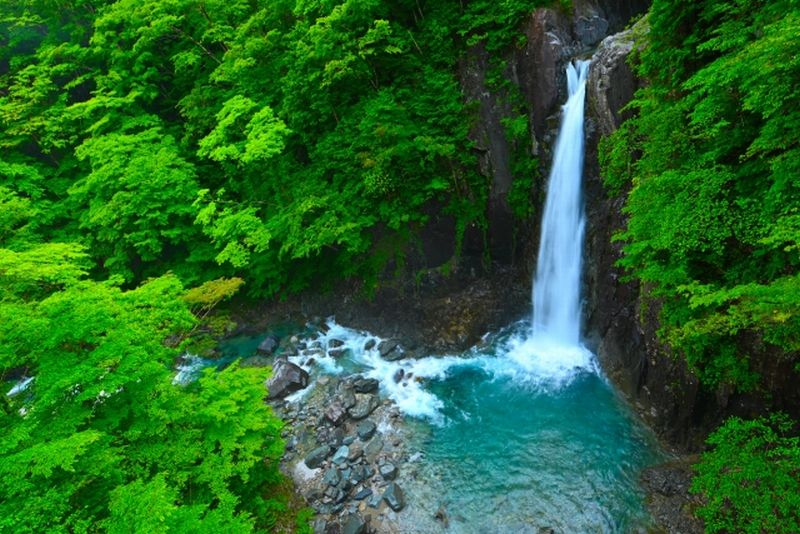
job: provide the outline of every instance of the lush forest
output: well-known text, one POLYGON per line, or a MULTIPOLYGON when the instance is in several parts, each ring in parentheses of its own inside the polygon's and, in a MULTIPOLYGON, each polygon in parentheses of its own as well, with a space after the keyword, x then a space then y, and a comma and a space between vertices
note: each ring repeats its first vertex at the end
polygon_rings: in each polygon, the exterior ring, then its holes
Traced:
MULTIPOLYGON (((637 114, 605 142, 603 155, 606 183, 613 192, 630 189, 626 202, 627 228, 615 237, 625 243, 622 265, 647 288, 646 305, 660 305, 661 338, 689 363, 706 387, 771 394, 764 374, 791 373, 796 385, 800 376, 800 90, 800 1, 712 0, 702 2, 655 1, 637 40, 639 51, 631 61, 647 84, 630 106, 637 114)), ((779 416, 755 422, 732 419, 709 440, 716 447, 703 460, 694 488, 711 497, 702 512, 709 532, 793 532, 800 529, 800 453, 796 425, 779 416)))
POLYGON ((203 343, 196 334, 226 325, 198 325, 212 307, 243 288, 250 297, 278 297, 307 288, 323 288, 344 277, 360 278, 368 291, 387 262, 401 252, 425 218, 424 205, 434 199, 455 216, 461 228, 472 222, 482 226, 488 190, 467 136, 472 110, 463 100, 455 68, 466 47, 483 41, 493 51, 513 43, 518 22, 539 3, 535 0, 475 1, 459 4, 405 0, 79 0, 67 1, 0 1, 0 369, 4 382, 0 404, 0 530, 18 532, 136 531, 237 532, 292 526, 285 486, 276 463, 282 452, 281 424, 263 403, 266 370, 230 368, 184 388, 172 384, 174 361, 189 343, 203 343), (24 378, 27 388, 16 392, 11 386, 24 378))
MULTIPOLYGON (((209 311, 239 292, 253 299, 281 298, 298 291, 325 289, 348 277, 374 288, 390 259, 399 264, 434 201, 453 216, 461 233, 470 223, 484 229, 489 179, 479 172, 469 131, 476 112, 462 94, 456 70, 468 47, 481 42, 493 57, 520 44, 519 23, 540 4, 569 11, 569 0, 473 0, 458 2, 407 0, 4 0, 0 7, 0 532, 239 532, 308 528, 279 469, 282 424, 264 403, 266 369, 230 367, 187 386, 173 385, 174 363, 185 348, 226 327, 224 318, 209 326, 209 311)), ((769 393, 761 375, 772 359, 800 373, 800 2, 796 0, 655 0, 632 64, 646 84, 630 107, 635 116, 602 144, 603 169, 610 192, 627 194, 623 266, 647 288, 647 303, 660 307, 661 337, 710 387, 769 393)), ((711 449, 699 466, 694 488, 708 499, 700 512, 709 531, 788 532, 800 530, 800 452, 796 423, 781 414, 754 421, 732 419, 710 438, 711 449)), ((530 177, 538 167, 531 154, 519 151, 514 172, 530 177)), ((531 137, 522 113, 507 125, 509 138, 531 137)), ((505 84, 498 58, 492 83, 505 84)), ((515 192, 526 207, 532 200, 526 190, 515 192)))

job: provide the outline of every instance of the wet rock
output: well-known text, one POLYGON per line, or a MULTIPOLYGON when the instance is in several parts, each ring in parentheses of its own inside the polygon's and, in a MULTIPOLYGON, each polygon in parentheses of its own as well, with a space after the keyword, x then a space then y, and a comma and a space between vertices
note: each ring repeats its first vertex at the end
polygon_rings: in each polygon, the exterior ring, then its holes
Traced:
POLYGON ((364 420, 359 422, 356 426, 356 432, 358 436, 361 440, 365 442, 371 438, 375 433, 377 428, 374 422, 368 420, 364 420))
POLYGON ((351 476, 351 481, 355 484, 362 482, 370 478, 371 474, 371 470, 366 466, 362 465, 359 465, 353 468, 351 476))
POLYGON ((332 460, 333 463, 339 465, 344 464, 347 460, 349 453, 349 446, 344 445, 339 447, 333 457, 332 460))
POLYGON ((377 398, 373 395, 356 394, 356 403, 350 408, 348 410, 349 416, 356 420, 360 420, 365 418, 371 414, 379 405, 377 398))
POLYGON ((272 375, 266 382, 266 386, 268 393, 268 398, 273 399, 282 398, 292 393, 300 390, 308 386, 309 380, 309 376, 307 372, 300 367, 286 360, 280 359, 275 362, 272 371, 272 375))
POLYGON ((329 498, 335 504, 340 504, 346 500, 347 494, 342 490, 336 487, 329 486, 325 491, 325 496, 329 498))
POLYGON ((347 415, 346 408, 339 402, 333 402, 325 411, 324 417, 334 425, 339 426, 345 419, 347 415))
POLYGON ((334 349, 328 351, 328 354, 331 358, 338 359, 345 355, 345 350, 341 349, 334 349))
POLYGON ((627 59, 633 48, 633 30, 628 30, 604 39, 593 57, 587 82, 587 99, 590 110, 590 114, 596 118, 600 133, 604 136, 610 135, 625 118, 622 108, 630 101, 638 87, 638 82, 631 68, 627 63, 627 59))
POLYGON ((347 436, 342 440, 342 444, 350 446, 351 445, 355 442, 355 436, 347 436))
POLYGON ((399 383, 403 378, 405 375, 405 373, 404 369, 400 368, 393 375, 393 380, 395 383, 399 383))
POLYGON ((344 341, 337 339, 332 339, 328 341, 328 347, 333 349, 334 348, 342 347, 344 345, 344 341))
POLYGON ((325 473, 323 478, 323 482, 330 486, 337 486, 341 481, 341 475, 338 469, 331 467, 325 473))
POLYGON ((384 340, 379 343, 377 347, 379 352, 382 357, 384 357, 394 350, 398 347, 398 342, 395 340, 384 340))
POLYGON ((367 526, 365 521, 360 515, 353 513, 346 518, 343 523, 342 534, 366 534, 367 530, 367 526))
POLYGON ((378 508, 382 500, 382 495, 377 493, 375 493, 370 497, 368 502, 368 506, 372 508, 378 508))
POLYGON ((382 498, 389 506, 393 511, 398 512, 402 510, 405 506, 405 501, 404 494, 400 486, 393 482, 388 485, 384 491, 382 498))
POLYGON ((353 499, 357 501, 361 501, 372 495, 373 493, 372 489, 368 488, 364 488, 359 491, 353 496, 353 499))
POLYGON ((325 445, 317 448, 313 450, 305 457, 304 462, 306 466, 310 469, 315 469, 321 466, 332 450, 329 446, 325 445))
POLYGON ((593 46, 602 40, 607 34, 609 27, 608 21, 601 17, 597 16, 589 17, 578 17, 574 26, 576 35, 583 46, 588 48, 593 46))
POLYGON ((363 350, 366 351, 372 350, 375 347, 376 343, 375 339, 369 339, 365 344, 363 350))
POLYGON ((278 337, 273 335, 269 335, 259 344, 256 350, 260 354, 269 355, 273 355, 280 345, 280 341, 278 337))
POLYGON ((360 393, 372 393, 377 392, 379 385, 378 380, 371 378, 359 378, 354 381, 353 386, 355 392, 360 393))
POLYGON ((391 463, 385 463, 379 467, 379 472, 383 479, 389 481, 394 480, 397 476, 398 471, 396 466, 391 463))

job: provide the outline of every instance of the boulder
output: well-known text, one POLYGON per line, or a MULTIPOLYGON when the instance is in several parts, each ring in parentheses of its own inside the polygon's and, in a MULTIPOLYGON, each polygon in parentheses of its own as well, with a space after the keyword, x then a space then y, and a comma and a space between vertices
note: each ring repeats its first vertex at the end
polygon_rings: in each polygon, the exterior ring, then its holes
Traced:
POLYGON ((300 367, 286 360, 280 359, 275 362, 272 371, 272 375, 266 382, 266 386, 268 393, 268 398, 273 399, 282 398, 292 393, 300 390, 308 386, 309 380, 309 376, 307 372, 300 367))
POLYGON ((399 383, 403 378, 405 374, 405 372, 403 368, 399 368, 393 375, 393 380, 395 383, 399 383))
POLYGON ((344 354, 346 350, 340 349, 333 349, 328 351, 328 355, 332 358, 337 359, 341 358, 344 354))
POLYGON ((325 410, 324 417, 335 426, 339 426, 345 419, 347 414, 346 409, 340 402, 335 401, 325 410))
POLYGON ((360 440, 365 442, 371 438, 375 433, 377 428, 374 422, 368 420, 364 420, 359 422, 356 426, 356 432, 360 440))
POLYGON ((377 348, 382 358, 392 361, 394 359, 399 359, 393 353, 399 353, 398 346, 398 342, 395 340, 384 340, 378 344, 377 348))
POLYGON ((589 115, 596 118, 599 131, 602 136, 607 136, 614 132, 625 117, 621 110, 632 98, 638 87, 638 82, 632 70, 628 64, 627 59, 633 48, 633 36, 634 30, 627 30, 604 39, 597 51, 593 56, 587 83, 587 98, 590 111, 589 115))
POLYGON ((379 472, 383 478, 385 480, 389 481, 394 480, 397 476, 398 471, 396 466, 391 463, 387 463, 379 466, 379 472))
POLYGON ((343 445, 338 448, 332 459, 332 463, 339 465, 343 464, 347 461, 349 453, 349 446, 343 445))
POLYGON ((353 496, 353 499, 359 501, 363 500, 372 495, 373 493, 372 489, 368 488, 364 488, 359 491, 353 496))
POLYGON ((365 521, 360 515, 353 513, 347 516, 343 523, 342 534, 366 534, 367 530, 367 526, 365 521))
POLYGON ((378 391, 379 384, 378 380, 371 378, 357 378, 353 383, 353 387, 355 392, 360 393, 373 393, 378 391))
POLYGON ((304 461, 305 465, 310 469, 315 469, 321 466, 332 450, 329 446, 325 445, 312 450, 305 458, 304 461))
POLYGON ((260 354, 269 355, 273 355, 276 351, 280 344, 280 340, 277 336, 273 335, 269 335, 257 346, 257 352, 260 354))
POLYGON ((393 482, 388 485, 384 491, 382 498, 389 506, 393 511, 398 512, 404 508, 405 504, 404 494, 400 486, 393 482))
POLYGON ((349 416, 356 420, 364 419, 368 416, 379 406, 379 402, 374 395, 357 394, 355 404, 350 408, 348 410, 349 416))
POLYGON ((342 347, 344 345, 344 341, 337 339, 332 339, 328 341, 328 346, 330 349, 342 347))
POLYGON ((330 486, 334 486, 338 485, 341 481, 341 475, 338 469, 331 467, 325 473, 323 478, 323 482, 330 486))
POLYGON ((365 351, 369 351, 373 349, 375 347, 376 343, 375 339, 369 339, 365 344, 363 350, 365 351))

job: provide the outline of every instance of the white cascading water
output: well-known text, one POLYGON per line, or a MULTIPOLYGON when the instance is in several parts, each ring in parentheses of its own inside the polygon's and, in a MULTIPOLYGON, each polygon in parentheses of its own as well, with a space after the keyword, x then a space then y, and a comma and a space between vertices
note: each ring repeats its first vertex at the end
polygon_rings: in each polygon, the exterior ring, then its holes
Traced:
POLYGON ((581 201, 581 188, 584 151, 584 105, 589 61, 577 61, 567 67, 568 99, 563 108, 562 122, 556 145, 543 216, 536 273, 533 285, 533 337, 560 345, 575 346, 579 344, 580 328, 580 283, 582 259, 582 249, 585 224, 581 201))

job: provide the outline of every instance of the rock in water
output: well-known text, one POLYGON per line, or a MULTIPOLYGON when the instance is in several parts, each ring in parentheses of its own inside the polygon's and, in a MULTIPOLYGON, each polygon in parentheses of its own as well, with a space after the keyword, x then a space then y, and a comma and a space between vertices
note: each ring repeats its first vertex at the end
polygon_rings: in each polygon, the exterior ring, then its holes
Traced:
POLYGON ((390 463, 386 463, 379 467, 379 471, 384 480, 390 481, 395 479, 397 476, 397 469, 395 465, 390 463))
POLYGON ((268 393, 268 399, 274 399, 281 398, 307 387, 309 382, 309 376, 307 372, 300 367, 286 360, 279 359, 274 363, 272 371, 272 375, 266 382, 266 386, 268 393))
POLYGON ((342 534, 366 534, 367 530, 366 522, 364 520, 360 515, 354 513, 349 515, 343 523, 342 534))
POLYGON ((375 347, 376 343, 375 339, 369 339, 365 344, 363 350, 366 351, 372 350, 375 347))
POLYGON ((392 482, 387 487, 384 492, 382 497, 393 511, 398 512, 404 508, 405 504, 404 495, 402 490, 396 483, 392 482))
POLYGON ((328 343, 328 347, 332 349, 341 347, 344 345, 344 341, 337 339, 330 339, 328 343))
POLYGON ((321 466, 324 461, 330 453, 331 449, 329 446, 325 445, 317 448, 313 450, 308 454, 304 460, 305 465, 310 469, 315 469, 321 466))
POLYGON ((266 355, 273 355, 278 348, 280 343, 279 337, 273 335, 269 335, 258 345, 257 350, 258 353, 266 355))
POLYGON ((379 352, 382 357, 386 355, 397 347, 398 342, 394 340, 384 340, 379 343, 377 347, 379 352))
POLYGON ((356 431, 360 439, 365 442, 371 438, 375 434, 376 430, 376 426, 374 422, 367 420, 365 420, 358 423, 356 427, 356 431))

